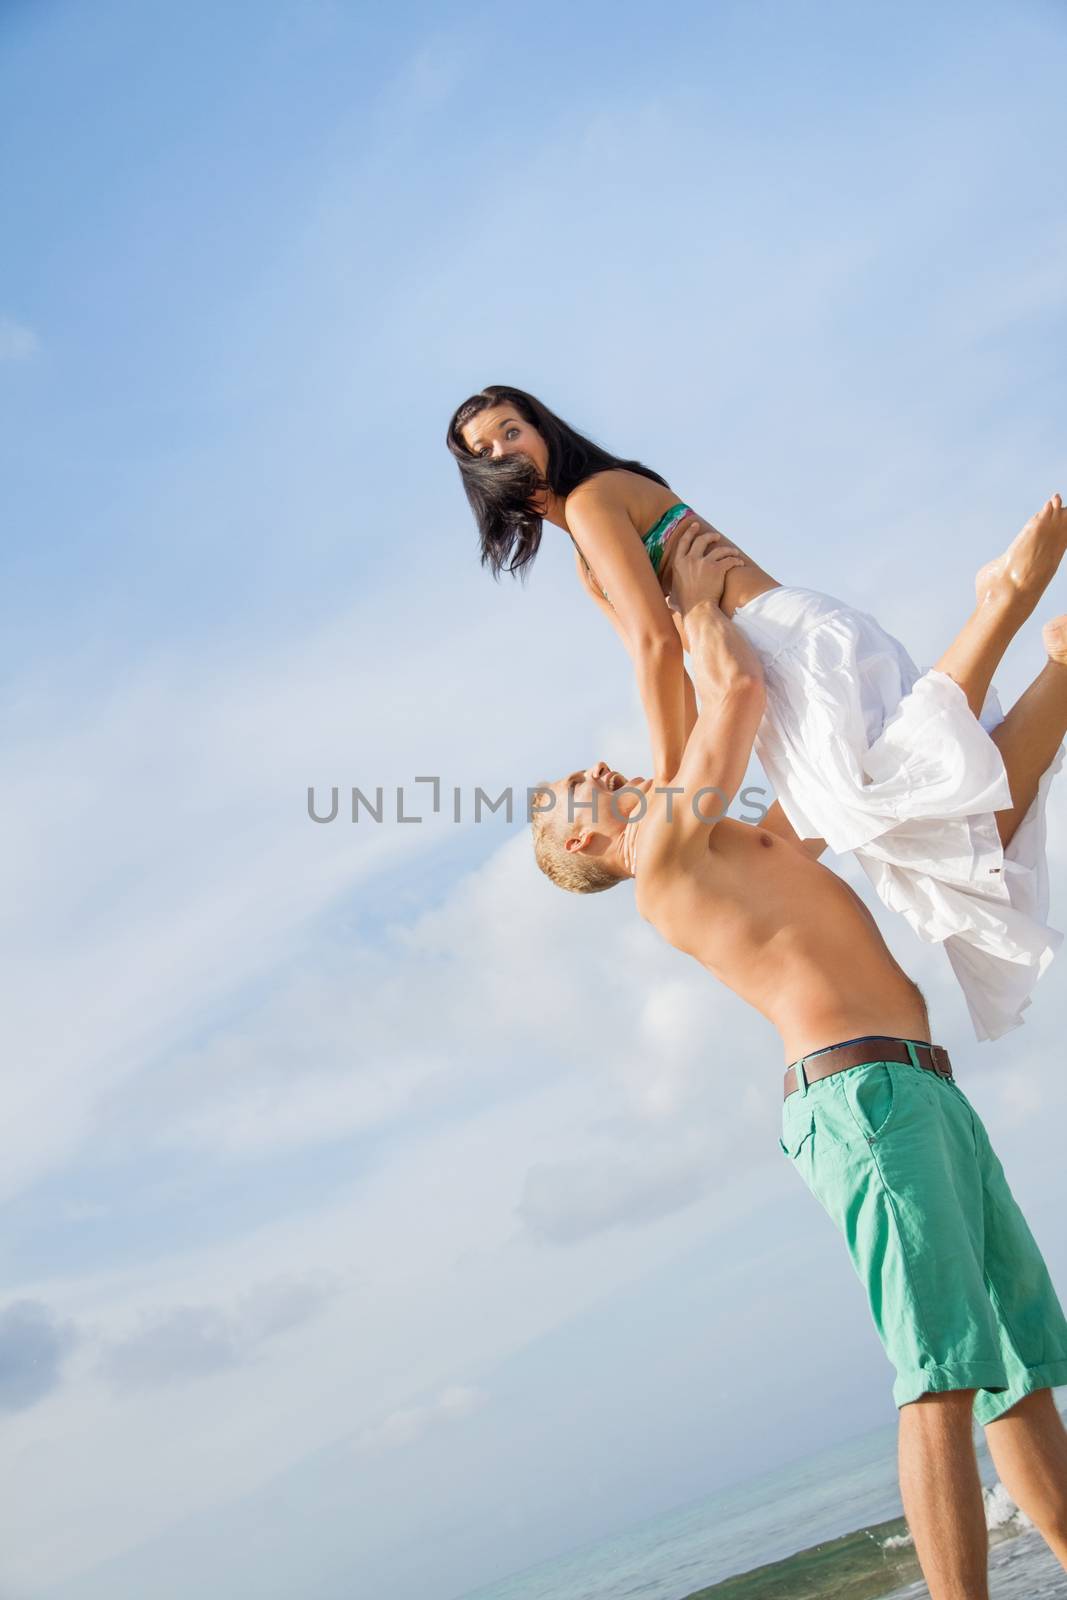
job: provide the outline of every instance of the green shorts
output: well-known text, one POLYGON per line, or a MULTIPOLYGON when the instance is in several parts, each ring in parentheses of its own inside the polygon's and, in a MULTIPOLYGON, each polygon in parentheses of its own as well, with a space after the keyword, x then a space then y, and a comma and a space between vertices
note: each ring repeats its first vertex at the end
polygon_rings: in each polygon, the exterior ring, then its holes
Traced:
POLYGON ((928 1392, 975 1389, 974 1414, 984 1424, 996 1419, 1031 1391, 1067 1383, 1067 1324, 1042 1256, 1010 1188, 981 1121, 957 1083, 915 1065, 874 1061, 830 1075, 800 1089, 783 1101, 782 1147, 845 1238, 853 1264, 867 1291, 875 1326, 897 1374, 892 1397, 899 1408, 928 1392))

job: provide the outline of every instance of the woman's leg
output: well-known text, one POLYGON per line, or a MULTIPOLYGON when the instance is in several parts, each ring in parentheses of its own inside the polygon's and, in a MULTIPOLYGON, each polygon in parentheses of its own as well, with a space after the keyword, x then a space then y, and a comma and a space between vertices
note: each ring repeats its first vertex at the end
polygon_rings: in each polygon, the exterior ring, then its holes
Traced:
POLYGON ((1036 794, 1040 779, 1051 763, 1067 732, 1067 615, 1045 624, 1043 638, 1049 659, 1043 669, 991 734, 1000 751, 1007 773, 1013 801, 1012 808, 995 813, 1002 844, 1007 846, 1026 814, 1036 794))
POLYGON ((977 607, 953 643, 935 665, 961 686, 975 715, 979 715, 995 671, 1010 641, 1035 608, 1067 549, 1067 514, 1057 494, 1027 523, 1005 553, 982 568, 976 579, 977 607))

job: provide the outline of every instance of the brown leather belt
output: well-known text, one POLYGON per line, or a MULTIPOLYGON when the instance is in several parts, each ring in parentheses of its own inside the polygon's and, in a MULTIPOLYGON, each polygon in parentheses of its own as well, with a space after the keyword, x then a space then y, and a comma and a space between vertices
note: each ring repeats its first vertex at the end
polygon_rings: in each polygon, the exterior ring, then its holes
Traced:
MULTIPOLYGON (((943 1047, 911 1040, 915 1053, 914 1063, 905 1041, 895 1037, 872 1036, 861 1040, 848 1041, 803 1058, 805 1077, 811 1083, 843 1070, 875 1061, 885 1061, 914 1064, 950 1079, 953 1075, 948 1052, 943 1047)), ((784 1098, 798 1090, 797 1070, 794 1064, 786 1070, 784 1077, 784 1098)))

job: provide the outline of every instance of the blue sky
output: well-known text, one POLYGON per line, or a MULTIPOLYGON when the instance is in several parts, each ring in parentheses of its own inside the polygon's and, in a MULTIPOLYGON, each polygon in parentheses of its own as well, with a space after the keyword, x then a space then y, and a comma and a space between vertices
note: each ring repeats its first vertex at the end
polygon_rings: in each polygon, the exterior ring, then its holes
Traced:
MULTIPOLYGON (((1 173, 8 226, 0 269, 0 632, 6 1084, 0 1171, 7 1220, 0 1248, 0 1594, 7 1600, 169 1599, 199 1585, 235 1596, 454 1595, 893 1416, 886 1367, 840 1243, 776 1149, 779 1048, 769 1027, 656 939, 620 893, 577 906, 538 879, 519 823, 310 824, 305 788, 409 784, 419 772, 496 793, 598 758, 644 765, 641 713, 620 648, 578 590, 565 540, 549 535, 529 584, 491 584, 442 437, 457 400, 490 380, 525 386, 622 455, 639 454, 782 580, 829 590, 872 610, 928 665, 970 609, 972 573, 1062 481, 1065 319, 1061 98, 1067 36, 1058 7, 784 4, 458 8, 311 3, 166 7, 45 1, 0 16, 1 173)), ((922 984, 1062 1287, 1062 975, 1054 965, 1022 1030, 977 1048, 944 960, 877 911, 895 952, 922 984)), ((1039 619, 1067 603, 1064 578, 999 678, 1008 702, 1040 667, 1039 619)), ((1054 925, 1067 918, 1064 794, 1054 789, 1049 818, 1054 925)))

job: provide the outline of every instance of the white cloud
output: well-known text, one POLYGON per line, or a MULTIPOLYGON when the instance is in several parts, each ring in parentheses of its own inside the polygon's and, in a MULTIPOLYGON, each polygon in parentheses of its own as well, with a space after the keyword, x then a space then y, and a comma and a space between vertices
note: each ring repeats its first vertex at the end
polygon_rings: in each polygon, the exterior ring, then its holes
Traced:
POLYGON ((33 1299, 17 1299, 0 1309, 0 1411, 21 1411, 39 1402, 59 1384, 64 1360, 77 1341, 77 1332, 70 1322, 56 1315, 47 1305, 33 1299))
MULTIPOLYGON (((93 1083, 83 1123, 122 1148, 168 1147, 243 1162, 372 1131, 384 1137, 348 1188, 315 1213, 135 1269, 21 1288, 96 1335, 73 1359, 67 1382, 20 1417, 11 1444, 25 1464, 24 1498, 14 1510, 33 1549, 34 1497, 56 1515, 54 1454, 61 1449, 80 1498, 47 1570, 67 1573, 181 1517, 248 1491, 339 1434, 417 1445, 436 1413, 420 1399, 578 1313, 581 1307, 753 1204, 755 1174, 765 1199, 774 1154, 778 1051, 769 1027, 666 946, 634 914, 627 887, 584 903, 558 893, 535 872, 525 834, 509 839, 431 909, 386 921, 371 950, 361 941, 358 909, 326 946, 257 947, 265 907, 283 940, 327 902, 338 885, 313 872, 309 896, 268 815, 269 884, 289 873, 277 902, 237 898, 222 938, 196 951, 231 982, 277 960, 284 968, 259 1001, 207 1028, 198 1047, 162 1054, 187 1019, 165 1010, 176 967, 164 963, 156 990, 138 987, 138 929, 117 949, 125 998, 166 1019, 151 1054, 130 1051, 121 1072, 93 1083), (238 1310, 264 1281, 337 1272, 336 1292, 281 1340, 238 1310), (140 1495, 129 1468, 162 1432, 185 1441, 167 1463, 166 1494, 140 1495), (115 1454, 87 1497, 82 1478, 105 1430, 115 1454), (218 1451, 210 1471, 195 1441, 208 1428, 218 1451), (274 1397, 269 1431, 260 1407, 264 1382, 274 1397), (123 1520, 110 1519, 110 1504, 132 1508, 123 1520), (432 1349, 423 1334, 432 1307, 432 1349)), ((289 725, 285 694, 311 702, 322 671, 314 648, 301 674, 288 662, 285 687, 257 663, 259 706, 244 683, 235 683, 221 712, 199 684, 187 703, 147 695, 172 730, 199 726, 206 752, 219 763, 221 832, 210 865, 231 897, 242 836, 241 790, 223 756, 232 717, 289 725)), ((115 850, 144 870, 143 929, 167 910, 189 862, 153 861, 148 835, 115 831, 115 850)), ((50 756, 56 771, 77 755, 116 756, 133 732, 150 744, 150 720, 134 723, 123 705, 114 726, 50 756)), ((894 948, 930 992, 951 994, 938 952, 921 950, 904 930, 886 923, 894 948)), ((84 991, 107 979, 108 962, 81 939, 64 959, 85 961, 84 991)), ((361 863, 343 834, 328 859, 338 882, 356 883, 361 863)), ((81 1055, 74 1051, 54 1084, 75 1095, 81 1055)), ((96 889, 100 862, 91 854, 82 863, 82 904, 96 889)), ((183 1003, 227 992, 184 982, 183 1003)), ((382 760, 402 763, 405 751, 381 741, 382 760)), ((1038 1056, 1032 1070, 1047 1085, 1052 1060, 1038 1056)), ((248 879, 264 875, 263 854, 253 854, 248 879)), ((161 792, 179 772, 162 765, 161 792)))
MULTIPOLYGON (((0 1140, 0 1180, 8 1199, 44 1176, 137 1149, 270 1175, 272 1159, 352 1140, 352 1179, 320 1205, 136 1265, 19 1285, 17 1294, 92 1335, 63 1358, 65 1378, 7 1420, 9 1582, 72 1574, 195 1511, 225 1506, 337 1438, 361 1441, 356 1455, 416 1460, 422 1442, 488 1405, 481 1370, 782 1192, 801 1204, 774 1146, 779 1056, 771 1031, 635 921, 624 890, 580 906, 532 876, 525 840, 510 841, 444 893, 461 869, 432 875, 446 829, 314 829, 301 814, 306 782, 407 781, 415 771, 522 781, 631 742, 639 766, 644 744, 625 658, 574 592, 560 538, 527 594, 448 580, 472 536, 441 556, 464 514, 438 511, 413 543, 415 574, 394 572, 315 637, 218 642, 123 668, 125 686, 94 692, 78 660, 58 660, 8 695, 12 780, 4 785, 8 1104, 0 1140), (313 1315, 278 1288, 305 1273, 336 1275, 313 1315)), ((968 441, 953 408, 977 369, 971 309, 982 334, 1058 304, 1048 274, 992 264, 968 302, 943 256, 945 164, 922 163, 903 202, 867 179, 868 148, 834 154, 801 132, 779 160, 675 98, 551 125, 490 195, 459 186, 444 235, 418 238, 402 259, 376 247, 382 294, 351 289, 367 226, 351 185, 323 198, 322 273, 292 272, 297 291, 247 336, 272 369, 287 338, 307 354, 297 298, 329 333, 300 376, 357 432, 368 371, 386 396, 423 384, 432 400, 503 362, 609 441, 659 464, 785 579, 870 597, 918 656, 967 594, 972 554, 1039 457, 1012 405, 991 408, 1005 454, 992 459, 968 441), (894 277, 901 264, 944 285, 925 307, 931 346, 901 364, 869 337, 872 270, 894 277), (642 190, 687 222, 670 247, 604 252, 604 216, 642 190), (530 293, 517 317, 514 274, 485 274, 484 261, 520 262, 530 293), (969 473, 967 493, 945 463, 950 446, 969 473), (441 314, 465 303, 479 282, 477 316, 441 314), (315 291, 343 281, 339 306, 315 291)), ((984 1056, 972 1048, 941 956, 887 925, 895 951, 933 997, 981 1101, 1017 1115, 1021 1156, 1055 1147, 1041 1115, 1059 1096, 1056 967, 1039 991, 1032 1024, 984 1056)), ((458 58, 433 54, 393 85, 402 113, 432 111, 459 85, 458 58)), ((905 167, 928 134, 920 116, 893 156, 905 167)), ((1065 888, 1061 841, 1054 898, 1065 888)))
POLYGON ((258 1357, 262 1346, 317 1315, 335 1287, 320 1277, 319 1281, 276 1280, 254 1284, 231 1305, 184 1305, 141 1314, 138 1327, 107 1345, 100 1358, 100 1369, 112 1383, 124 1389, 179 1382, 218 1373, 258 1357))
POLYGON ((397 75, 387 94, 383 98, 390 124, 395 130, 399 119, 438 110, 451 98, 464 79, 470 77, 473 64, 470 56, 456 40, 440 37, 423 45, 397 75))
POLYGON ((21 362, 29 360, 37 353, 39 346, 37 335, 30 327, 7 316, 0 316, 0 362, 21 362))
MULTIPOLYGON (((260 643, 202 652, 198 662, 162 656, 132 672, 122 688, 83 686, 59 697, 42 674, 15 685, 6 711, 8 779, 0 803, 5 838, 0 945, 11 997, 4 1019, 8 1111, 0 1136, 0 1188, 9 1195, 70 1158, 87 1136, 102 1102, 180 1043, 208 1008, 222 1006, 264 971, 297 971, 309 927, 326 909, 347 902, 358 927, 357 887, 426 858, 449 837, 448 813, 417 827, 311 824, 305 813, 306 784, 319 779, 392 787, 428 770, 460 784, 469 803, 475 784, 528 783, 534 765, 508 683, 483 671, 483 663, 509 650, 519 662, 536 648, 534 637, 513 648, 510 607, 503 602, 472 628, 461 618, 443 627, 438 591, 406 604, 414 645, 398 656, 389 602, 358 606, 318 634, 280 651, 260 643), (429 686, 479 711, 470 723, 441 724, 429 686), (367 690, 366 662, 389 662, 388 695, 367 690)), ((355 1103, 352 1086, 314 1076, 301 1119, 308 1139, 337 1113, 349 1129, 374 1110, 355 1103)), ((230 1121, 235 1144, 264 1144, 279 1121, 257 1102, 257 1087, 230 1121)), ((572 744, 593 696, 569 699, 558 740, 572 744)), ((394 1104, 404 1067, 357 1092, 394 1104)), ((539 678, 552 703, 564 704, 561 664, 539 678)), ((293 1025, 314 998, 315 978, 290 1000, 293 1025)), ((81 663, 72 658, 61 673, 64 683, 84 684, 81 663)), ((382 992, 380 1042, 387 1038, 386 992, 397 992, 395 981, 382 992)), ((219 1044, 224 1066, 241 1045, 219 1044)), ((500 924, 498 909, 481 913, 500 924)))
POLYGON ((569 1244, 613 1228, 631 1228, 659 1220, 697 1201, 720 1181, 711 1147, 686 1153, 677 1140, 643 1152, 641 1157, 612 1154, 586 1157, 579 1161, 538 1163, 528 1170, 517 1212, 531 1232, 551 1243, 569 1244))
POLYGON ((227 1022, 198 1046, 114 1093, 107 1117, 127 1141, 202 1149, 220 1157, 257 1157, 402 1126, 405 1116, 449 1114, 478 1095, 485 1101, 508 1098, 574 1070, 592 1070, 605 1087, 606 1128, 617 1136, 626 1119, 642 1129, 650 1120, 677 1127, 684 1116, 703 1116, 708 1087, 727 1067, 733 1038, 764 1029, 734 998, 712 986, 695 966, 689 973, 653 931, 636 917, 628 886, 593 901, 575 902, 537 874, 525 829, 499 848, 481 869, 462 879, 441 906, 386 930, 370 947, 356 937, 282 975, 260 1006, 237 1026, 227 1022), (632 985, 634 971, 642 971, 651 987, 632 985), (590 1003, 593 995, 611 995, 609 1007, 590 1003))
POLYGON ((461 1421, 483 1407, 488 1401, 489 1395, 480 1388, 453 1384, 441 1390, 435 1398, 427 1404, 402 1408, 391 1413, 379 1423, 359 1433, 351 1443, 352 1454, 374 1454, 382 1450, 396 1449, 413 1443, 424 1436, 432 1428, 461 1421))
POLYGON ((558 1249, 529 1233, 515 1215, 526 1173, 548 1148, 573 1162, 604 1148, 604 1136, 587 1132, 612 1104, 598 1078, 577 1073, 513 1101, 405 1137, 324 1206, 159 1262, 25 1289, 86 1332, 61 1389, 6 1422, 6 1449, 19 1468, 3 1512, 10 1529, 4 1574, 11 1581, 55 1582, 189 1516, 252 1492, 326 1444, 373 1435, 393 1413, 420 1413, 425 1396, 454 1388, 457 1370, 470 1375, 461 1387, 484 1388, 478 1373, 729 1223, 786 1176, 766 1164, 774 1142, 753 1132, 743 1164, 721 1190, 658 1225, 603 1233, 558 1249), (230 1361, 236 1328, 263 1329, 263 1318, 243 1323, 234 1310, 263 1282, 316 1280, 322 1275, 333 1287, 316 1312, 285 1336, 260 1338, 253 1361, 230 1361), (100 1351, 118 1348, 149 1363, 136 1386, 100 1371, 100 1351), (171 1312, 195 1307, 193 1354, 202 1370, 194 1383, 181 1342, 187 1324, 171 1312), (139 1466, 161 1436, 172 1443, 147 1480, 139 1466), (170 1360, 187 1364, 183 1382, 162 1381, 170 1360), (60 1520, 63 1539, 44 1537, 60 1520))

